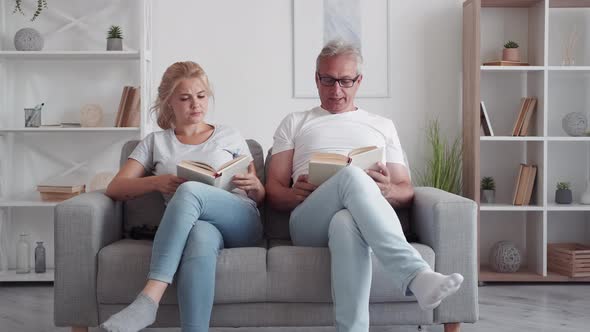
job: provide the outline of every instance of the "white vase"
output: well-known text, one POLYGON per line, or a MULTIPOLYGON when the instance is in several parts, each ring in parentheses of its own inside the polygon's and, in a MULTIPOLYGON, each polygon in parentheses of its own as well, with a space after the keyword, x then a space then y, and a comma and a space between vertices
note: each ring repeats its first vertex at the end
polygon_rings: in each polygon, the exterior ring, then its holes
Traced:
POLYGON ((590 204, 590 180, 587 180, 586 189, 584 193, 582 195, 580 199, 580 203, 583 204, 590 204))

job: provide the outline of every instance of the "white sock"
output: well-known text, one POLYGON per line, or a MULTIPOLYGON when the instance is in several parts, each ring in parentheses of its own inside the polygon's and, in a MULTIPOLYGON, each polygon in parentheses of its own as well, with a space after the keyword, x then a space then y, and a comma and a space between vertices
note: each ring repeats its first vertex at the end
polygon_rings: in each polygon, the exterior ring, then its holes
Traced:
POLYGON ((158 308, 158 304, 148 296, 142 293, 140 293, 136 299, 128 306, 121 311, 111 317, 106 321, 100 325, 101 328, 109 332, 136 332, 152 324, 155 320, 158 308))
POLYGON ((420 306, 424 310, 428 310, 436 308, 444 298, 455 293, 460 287, 464 279, 462 275, 457 273, 454 273, 450 275, 444 275, 428 269, 418 273, 414 279, 410 283, 409 288, 415 296, 420 306))

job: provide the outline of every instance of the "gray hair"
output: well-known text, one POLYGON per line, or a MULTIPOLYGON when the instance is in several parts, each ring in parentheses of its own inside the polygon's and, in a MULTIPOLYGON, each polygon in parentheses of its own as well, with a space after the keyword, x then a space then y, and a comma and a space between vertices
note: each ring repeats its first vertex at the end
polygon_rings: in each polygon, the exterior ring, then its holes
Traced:
POLYGON ((331 40, 323 47, 321 51, 316 60, 316 73, 319 69, 319 63, 322 58, 332 57, 342 55, 352 55, 356 58, 357 68, 357 74, 361 74, 362 70, 363 58, 359 47, 349 42, 342 40, 331 40))

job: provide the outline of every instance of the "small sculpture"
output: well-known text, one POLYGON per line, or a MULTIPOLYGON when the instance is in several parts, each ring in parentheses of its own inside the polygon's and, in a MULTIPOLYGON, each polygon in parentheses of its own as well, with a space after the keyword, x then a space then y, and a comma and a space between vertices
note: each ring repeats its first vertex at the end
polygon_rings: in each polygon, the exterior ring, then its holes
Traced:
POLYGON ((520 252, 516 246, 512 242, 506 241, 500 241, 493 246, 490 252, 489 262, 492 269, 497 272, 505 273, 516 272, 520 268, 521 262, 521 256, 520 252))

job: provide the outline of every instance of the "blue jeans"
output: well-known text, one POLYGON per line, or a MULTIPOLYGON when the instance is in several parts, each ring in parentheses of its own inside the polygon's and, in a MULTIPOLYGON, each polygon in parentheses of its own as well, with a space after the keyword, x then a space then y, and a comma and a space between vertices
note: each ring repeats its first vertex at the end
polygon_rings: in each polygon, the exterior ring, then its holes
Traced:
POLYGON ((167 207, 154 240, 149 274, 148 278, 170 284, 177 270, 178 297, 182 331, 208 331, 214 297, 216 264, 219 250, 225 247, 255 246, 262 236, 262 226, 259 213, 256 207, 237 196, 224 190, 196 182, 186 182, 179 186, 167 207))
POLYGON ((402 292, 408 295, 408 285, 420 271, 429 267, 419 254, 407 241, 403 233, 400 222, 393 208, 382 195, 376 183, 362 170, 357 167, 350 166, 344 168, 321 185, 292 212, 290 219, 290 232, 293 243, 298 246, 329 247, 331 255, 331 270, 332 292, 337 332, 367 332, 369 328, 369 300, 372 270, 370 248, 391 276, 391 281, 402 292))

